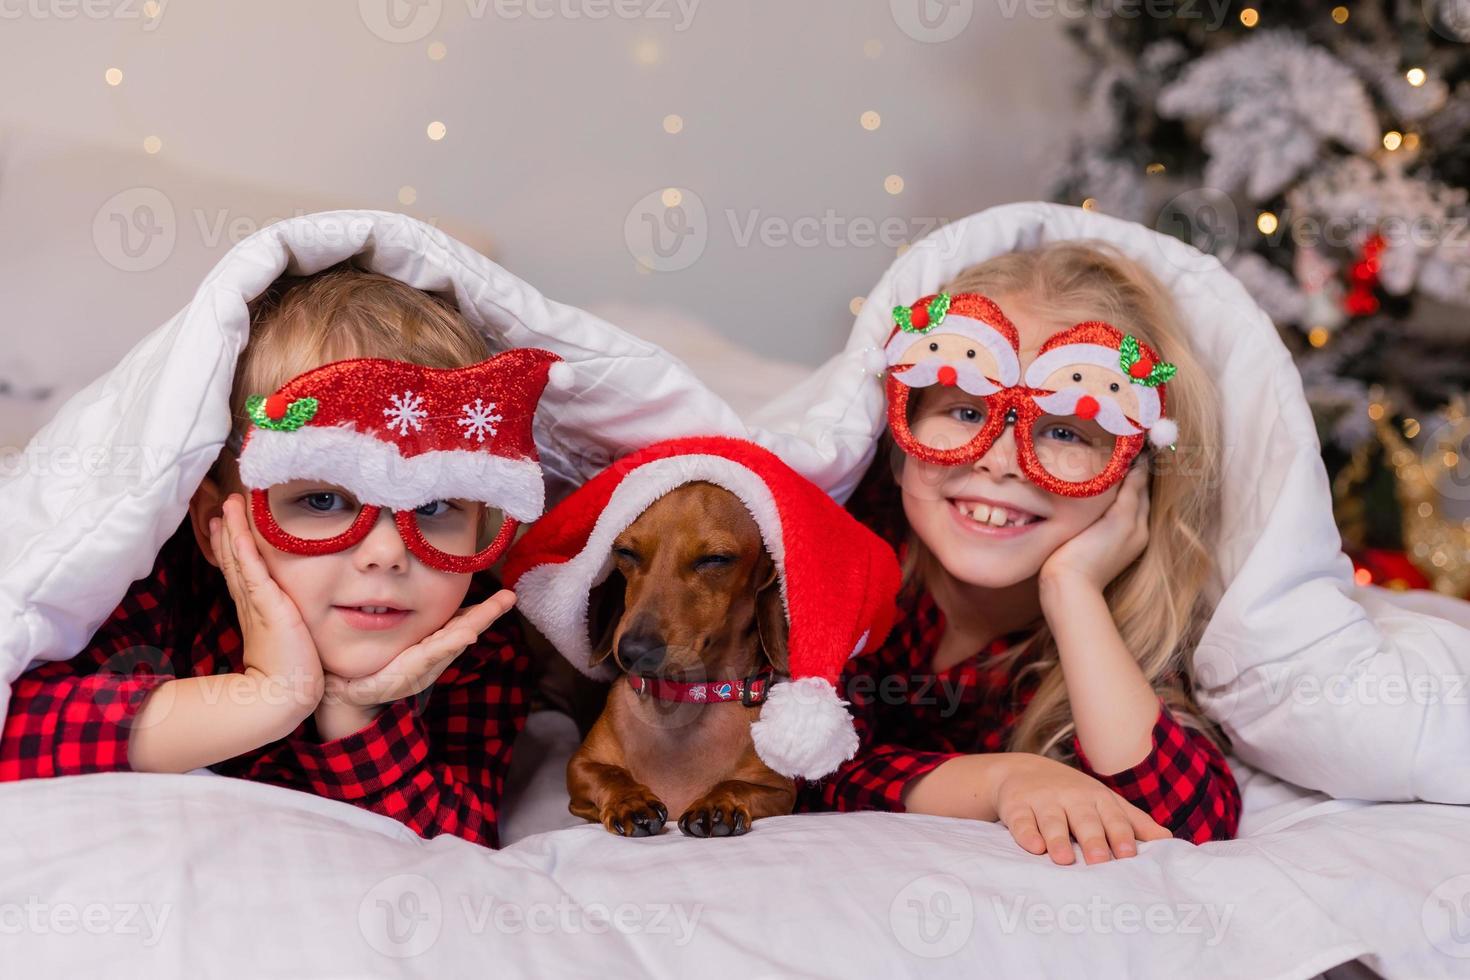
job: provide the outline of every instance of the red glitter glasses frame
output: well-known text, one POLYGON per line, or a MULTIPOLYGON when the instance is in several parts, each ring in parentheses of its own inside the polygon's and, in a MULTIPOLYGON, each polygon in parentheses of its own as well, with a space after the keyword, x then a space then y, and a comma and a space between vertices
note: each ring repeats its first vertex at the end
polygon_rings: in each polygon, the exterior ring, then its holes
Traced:
MULTIPOLYGON (((301 555, 322 555, 343 551, 356 545, 364 539, 376 523, 383 507, 364 504, 350 527, 338 535, 324 539, 304 539, 291 534, 280 527, 271 510, 266 489, 251 489, 252 516, 263 537, 278 550, 301 555)), ((434 547, 424 536, 416 521, 412 510, 392 510, 394 521, 407 549, 428 567, 449 573, 474 573, 489 568, 502 554, 514 538, 519 522, 507 516, 495 538, 484 548, 472 555, 464 556, 450 554, 434 547)))

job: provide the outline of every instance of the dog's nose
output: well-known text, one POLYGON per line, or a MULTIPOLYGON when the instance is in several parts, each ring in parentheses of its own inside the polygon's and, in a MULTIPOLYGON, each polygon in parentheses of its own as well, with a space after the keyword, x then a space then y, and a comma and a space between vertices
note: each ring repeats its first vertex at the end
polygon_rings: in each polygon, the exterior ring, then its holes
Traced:
POLYGON ((619 658, 630 673, 653 673, 662 665, 666 654, 666 645, 660 636, 649 633, 624 634, 618 645, 619 658))

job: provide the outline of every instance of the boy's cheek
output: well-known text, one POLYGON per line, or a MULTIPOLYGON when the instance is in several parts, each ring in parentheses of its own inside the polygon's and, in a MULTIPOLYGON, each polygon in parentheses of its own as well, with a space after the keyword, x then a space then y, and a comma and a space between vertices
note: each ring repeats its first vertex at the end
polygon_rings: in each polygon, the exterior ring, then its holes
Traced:
POLYGON ((360 678, 372 675, 386 666, 412 643, 394 643, 381 638, 362 639, 355 643, 338 641, 336 637, 314 635, 323 668, 326 672, 348 679, 360 678))

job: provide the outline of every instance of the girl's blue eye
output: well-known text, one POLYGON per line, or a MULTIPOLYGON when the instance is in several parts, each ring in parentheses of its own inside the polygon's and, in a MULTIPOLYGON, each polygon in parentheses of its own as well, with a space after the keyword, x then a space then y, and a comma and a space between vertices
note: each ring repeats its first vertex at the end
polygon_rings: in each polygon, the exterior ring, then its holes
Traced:
POLYGON ((972 406, 956 406, 950 410, 950 416, 958 421, 970 424, 981 424, 984 420, 984 415, 980 410, 972 406))
POLYGON ((1081 434, 1071 429, 1064 426, 1054 426, 1047 429, 1045 434, 1047 438, 1065 442, 1074 442, 1087 444, 1088 440, 1084 438, 1081 434))

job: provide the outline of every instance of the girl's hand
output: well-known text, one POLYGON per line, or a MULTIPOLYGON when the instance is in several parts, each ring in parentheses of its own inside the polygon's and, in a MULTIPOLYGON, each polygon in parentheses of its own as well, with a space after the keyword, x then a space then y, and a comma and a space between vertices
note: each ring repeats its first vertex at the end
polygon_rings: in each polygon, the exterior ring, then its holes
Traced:
POLYGON ((1149 530, 1149 475, 1147 464, 1136 463, 1127 474, 1114 501, 1097 521, 1060 547, 1043 563, 1039 578, 1043 585, 1065 582, 1087 584, 1100 592, 1142 553, 1147 544, 1149 530))
POLYGON ((1173 835, 1149 816, 1097 780, 1062 763, 1042 756, 1026 753, 1010 753, 1004 771, 995 784, 995 812, 1020 846, 1032 854, 1048 853, 1055 864, 1068 865, 1074 863, 1073 838, 1082 846, 1085 861, 1088 865, 1137 854, 1136 841, 1167 839, 1173 835))
POLYGON ((321 700, 324 682, 320 659, 312 637, 292 599, 273 580, 257 548, 248 524, 243 497, 232 493, 222 504, 223 517, 210 519, 211 546, 237 610, 243 642, 244 673, 262 682, 261 695, 265 702, 282 708, 295 724, 307 717, 321 700))
POLYGON ((372 708, 419 693, 431 686, 467 646, 475 642, 481 633, 514 606, 515 596, 511 591, 502 589, 482 602, 460 610, 440 629, 402 652, 381 669, 365 677, 349 679, 330 673, 326 674, 323 708, 344 705, 360 708, 372 708))

